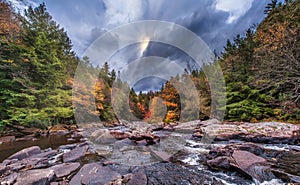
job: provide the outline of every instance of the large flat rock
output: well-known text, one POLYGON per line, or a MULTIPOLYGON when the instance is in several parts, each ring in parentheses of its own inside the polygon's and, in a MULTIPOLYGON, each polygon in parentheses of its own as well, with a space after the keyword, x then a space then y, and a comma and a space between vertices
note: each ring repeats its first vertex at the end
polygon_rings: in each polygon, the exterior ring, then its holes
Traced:
POLYGON ((50 184, 51 181, 55 179, 55 173, 53 170, 43 169, 40 169, 36 170, 30 170, 22 173, 16 178, 16 182, 15 185, 25 185, 29 184, 40 185, 46 185, 50 184))
POLYGON ((40 147, 38 146, 31 146, 33 147, 26 148, 14 154, 7 158, 10 159, 16 159, 21 160, 29 157, 33 155, 40 154, 42 152, 40 147))
POLYGON ((73 162, 78 160, 85 156, 86 153, 89 147, 88 145, 84 145, 82 146, 78 146, 73 149, 70 151, 64 154, 63 155, 63 162, 73 162))
POLYGON ((66 176, 70 174, 76 170, 80 167, 80 163, 62 163, 64 164, 60 164, 49 168, 47 169, 52 170, 55 172, 56 176, 56 177, 60 178, 66 176))
POLYGON ((112 170, 108 167, 104 167, 97 163, 91 163, 83 166, 80 170, 71 180, 69 184, 72 185, 90 184, 97 185, 102 185, 107 184, 113 181, 121 178, 121 175, 118 173, 112 170))
POLYGON ((235 162, 235 164, 231 163, 231 165, 235 167, 241 171, 254 179, 255 179, 261 182, 274 179, 275 177, 271 171, 270 173, 270 167, 265 159, 261 157, 255 155, 249 152, 240 150, 235 150, 232 155, 233 158, 235 162))

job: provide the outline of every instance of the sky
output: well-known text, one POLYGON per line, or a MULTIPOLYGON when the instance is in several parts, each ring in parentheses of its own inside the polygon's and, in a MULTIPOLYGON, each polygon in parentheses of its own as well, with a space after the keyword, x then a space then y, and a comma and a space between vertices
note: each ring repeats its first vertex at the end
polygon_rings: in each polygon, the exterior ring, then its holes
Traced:
MULTIPOLYGON (((261 22, 265 16, 263 12, 265 7, 269 0, 85 0, 8 0, 21 11, 29 5, 37 6, 40 2, 45 2, 47 10, 61 27, 64 27, 72 41, 74 50, 79 57, 83 57, 87 48, 99 37, 110 30, 119 26, 137 21, 148 20, 156 20, 173 22, 182 26, 190 30, 200 37, 208 46, 211 50, 222 51, 227 39, 232 39, 238 34, 244 34, 247 29, 252 26, 261 22)), ((151 56, 155 55, 166 58, 181 64, 190 59, 185 53, 171 46, 149 42, 145 42, 129 46, 118 51, 111 57, 110 61, 116 70, 121 70, 123 66, 140 57, 151 56)), ((161 88, 159 82, 156 86, 150 88, 161 88)))

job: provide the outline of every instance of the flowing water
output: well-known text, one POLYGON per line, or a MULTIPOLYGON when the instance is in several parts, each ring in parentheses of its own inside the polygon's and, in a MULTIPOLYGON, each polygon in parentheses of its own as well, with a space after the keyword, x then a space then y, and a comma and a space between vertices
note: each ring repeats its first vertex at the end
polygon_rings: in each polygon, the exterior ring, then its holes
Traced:
POLYGON ((70 144, 78 142, 79 141, 73 140, 68 140, 68 137, 65 135, 51 135, 47 137, 42 137, 37 139, 29 140, 13 141, 15 142, 4 143, 0 144, 0 163, 11 155, 25 148, 33 146, 38 146, 42 149, 45 149, 50 148, 55 149, 62 145, 70 144))
MULTIPOLYGON (((193 139, 190 134, 178 133, 174 133, 166 131, 158 131, 153 133, 158 135, 162 138, 175 138, 178 140, 165 140, 165 142, 160 143, 160 145, 169 144, 165 146, 168 150, 168 147, 177 147, 175 142, 179 142, 180 137, 181 146, 177 148, 175 156, 175 162, 173 162, 182 165, 199 174, 207 175, 213 179, 227 185, 238 184, 250 184, 277 185, 284 184, 281 180, 275 179, 261 183, 257 181, 248 179, 236 172, 214 171, 210 169, 205 165, 204 160, 205 157, 211 149, 219 147, 223 147, 229 144, 241 144, 244 142, 239 140, 234 140, 223 142, 210 143, 206 143, 199 139, 193 139)), ((33 146, 39 146, 43 149, 51 148, 55 149, 62 145, 70 144, 77 141, 69 141, 67 136, 59 135, 50 135, 52 136, 40 138, 36 140, 30 141, 17 141, 10 143, 4 143, 0 144, 0 162, 1 162, 8 157, 14 153, 28 147, 33 146)), ((300 151, 300 146, 295 145, 279 144, 256 144, 267 150, 282 152, 287 152, 292 150, 296 151, 300 151)), ((153 158, 146 152, 142 151, 140 153, 147 153, 143 158, 142 155, 135 155, 138 153, 130 151, 125 154, 134 160, 143 160, 140 164, 146 164, 153 162, 153 158)), ((125 127, 115 127, 110 129, 114 130, 129 131, 129 129, 125 127)), ((120 156, 114 156, 120 158, 124 157, 124 153, 120 152, 120 156)), ((211 184, 209 181, 207 184, 211 184)))

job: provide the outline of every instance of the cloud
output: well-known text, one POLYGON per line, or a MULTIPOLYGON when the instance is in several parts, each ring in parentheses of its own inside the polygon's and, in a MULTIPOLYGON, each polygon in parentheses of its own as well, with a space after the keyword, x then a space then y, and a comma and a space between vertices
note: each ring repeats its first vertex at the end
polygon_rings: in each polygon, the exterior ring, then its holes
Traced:
POLYGON ((232 23, 237 20, 240 16, 244 15, 251 7, 253 2, 253 0, 216 0, 216 2, 215 6, 216 10, 224 11, 229 13, 229 16, 227 20, 227 23, 232 23))
POLYGON ((115 1, 107 0, 103 0, 104 6, 105 6, 105 10, 104 25, 105 29, 110 29, 114 27, 134 21, 142 18, 143 14, 143 1, 139 0, 125 0, 127 1, 121 0, 113 0, 115 1))
POLYGON ((38 0, 9 0, 9 1, 13 6, 16 10, 22 14, 24 13, 24 9, 25 10, 30 6, 34 7, 38 6, 39 3, 40 5, 40 1, 38 0))
MULTIPOLYGON (((232 39, 238 34, 242 34, 252 25, 260 22, 264 17, 263 11, 265 6, 270 0, 188 0, 173 0, 172 2, 168 0, 113 0, 91 0, 87 1, 77 0, 45 0, 48 11, 59 24, 64 27, 72 41, 75 51, 81 58, 87 49, 93 41, 108 31, 121 25, 143 20, 159 20, 173 22, 183 26, 197 34, 211 49, 220 52, 225 44, 227 39, 232 39)), ((168 45, 151 42, 147 44, 145 43, 137 43, 117 51, 109 60, 111 67, 120 70, 124 69, 130 62, 140 57, 154 56, 158 56, 166 58, 182 67, 186 66, 186 61, 192 61, 192 59, 183 52, 178 49, 168 45)), ((14 5, 24 9, 27 7, 29 2, 37 4, 43 0, 34 0, 26 1, 10 0, 14 5)), ((148 39, 145 34, 145 37, 140 39, 148 39)), ((106 47, 110 48, 108 42, 106 47)))

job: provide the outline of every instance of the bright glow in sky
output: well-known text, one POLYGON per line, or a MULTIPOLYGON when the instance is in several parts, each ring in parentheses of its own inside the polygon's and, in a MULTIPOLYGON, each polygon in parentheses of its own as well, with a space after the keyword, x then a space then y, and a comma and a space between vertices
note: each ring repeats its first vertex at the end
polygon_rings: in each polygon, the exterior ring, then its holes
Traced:
POLYGON ((232 23, 237 20, 240 16, 244 15, 251 7, 253 2, 253 0, 216 0, 216 7, 215 5, 216 10, 224 11, 229 13, 229 18, 228 16, 227 22, 228 24, 232 23))

